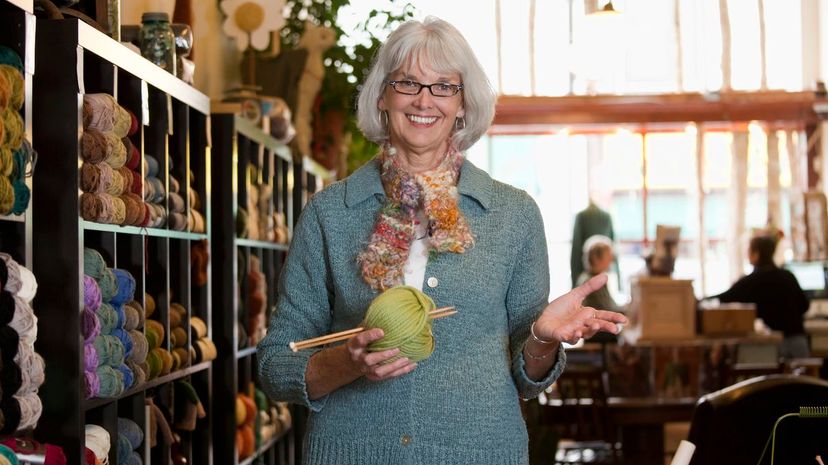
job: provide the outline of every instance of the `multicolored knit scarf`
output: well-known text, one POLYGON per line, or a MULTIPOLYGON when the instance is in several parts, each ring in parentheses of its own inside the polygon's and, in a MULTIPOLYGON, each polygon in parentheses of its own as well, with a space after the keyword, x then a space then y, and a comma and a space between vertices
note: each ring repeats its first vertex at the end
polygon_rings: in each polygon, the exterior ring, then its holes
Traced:
POLYGON ((381 291, 404 283, 405 267, 411 245, 415 238, 417 210, 421 208, 427 221, 429 251, 440 253, 444 252, 463 253, 474 245, 474 238, 458 205, 457 184, 464 159, 462 154, 451 146, 441 162, 435 169, 417 174, 410 174, 401 168, 396 156, 396 150, 387 144, 383 149, 379 159, 382 179, 387 199, 381 210, 369 243, 357 258, 364 279, 373 289, 381 291))

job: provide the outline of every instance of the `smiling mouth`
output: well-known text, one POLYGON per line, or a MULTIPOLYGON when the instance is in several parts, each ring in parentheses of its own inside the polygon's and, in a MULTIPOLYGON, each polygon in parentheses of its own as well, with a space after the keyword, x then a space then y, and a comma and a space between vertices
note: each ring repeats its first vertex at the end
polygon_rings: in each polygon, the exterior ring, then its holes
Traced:
POLYGON ((433 124, 437 120, 437 116, 419 116, 410 114, 406 114, 407 118, 413 123, 418 124, 428 125, 433 124))

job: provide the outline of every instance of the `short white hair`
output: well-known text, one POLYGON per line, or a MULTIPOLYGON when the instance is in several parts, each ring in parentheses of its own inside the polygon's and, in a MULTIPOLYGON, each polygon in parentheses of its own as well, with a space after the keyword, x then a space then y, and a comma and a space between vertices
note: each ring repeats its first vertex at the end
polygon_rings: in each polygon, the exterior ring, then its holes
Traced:
POLYGON ((490 127, 495 111, 496 95, 482 67, 462 34, 448 22, 429 16, 422 22, 413 20, 405 22, 394 31, 379 49, 358 97, 357 114, 357 125, 369 140, 382 144, 388 139, 388 130, 377 105, 385 89, 390 75, 405 65, 427 67, 439 73, 458 73, 464 87, 461 94, 465 113, 465 127, 452 133, 452 142, 458 150, 463 151, 472 146, 490 127))

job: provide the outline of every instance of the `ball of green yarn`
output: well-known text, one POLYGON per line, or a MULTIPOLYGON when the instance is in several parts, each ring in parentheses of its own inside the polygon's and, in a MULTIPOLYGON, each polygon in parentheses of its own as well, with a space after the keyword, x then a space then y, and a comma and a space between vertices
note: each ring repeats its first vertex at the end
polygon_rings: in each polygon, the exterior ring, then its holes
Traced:
POLYGON ((118 287, 117 278, 111 268, 105 268, 101 275, 101 277, 98 281, 98 283, 103 301, 109 302, 118 292, 118 287))
POLYGON ((418 289, 407 286, 399 286, 387 290, 374 299, 368 309, 363 325, 366 329, 381 328, 385 334, 383 338, 369 345, 368 351, 381 351, 394 348, 400 348, 399 357, 406 357, 415 362, 423 360, 430 356, 434 349, 434 342, 429 314, 436 306, 432 299, 418 289))
POLYGON ((90 248, 84 248, 84 274, 89 275, 97 281, 100 281, 103 272, 106 268, 105 260, 99 252, 90 248))
POLYGON ((113 329, 117 327, 118 320, 118 316, 116 311, 109 303, 103 302, 96 312, 101 328, 101 334, 109 335, 113 329))

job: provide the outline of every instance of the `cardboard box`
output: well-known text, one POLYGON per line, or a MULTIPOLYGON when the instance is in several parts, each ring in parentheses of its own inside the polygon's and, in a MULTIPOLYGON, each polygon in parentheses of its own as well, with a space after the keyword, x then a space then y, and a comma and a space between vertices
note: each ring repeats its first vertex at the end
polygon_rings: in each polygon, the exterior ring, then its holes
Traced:
POLYGON ((696 303, 691 280, 676 280, 664 277, 641 277, 632 281, 630 311, 631 323, 640 340, 679 339, 691 339, 695 337, 696 329, 696 303))
POLYGON ((731 335, 738 336, 754 333, 754 322, 756 318, 756 308, 755 304, 743 303, 730 303, 711 308, 707 308, 699 311, 700 321, 701 323, 700 328, 702 335, 715 336, 731 335))

